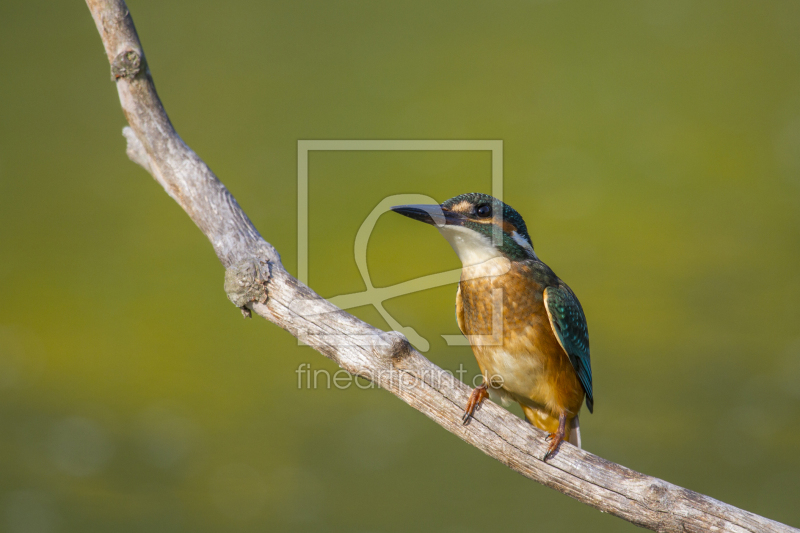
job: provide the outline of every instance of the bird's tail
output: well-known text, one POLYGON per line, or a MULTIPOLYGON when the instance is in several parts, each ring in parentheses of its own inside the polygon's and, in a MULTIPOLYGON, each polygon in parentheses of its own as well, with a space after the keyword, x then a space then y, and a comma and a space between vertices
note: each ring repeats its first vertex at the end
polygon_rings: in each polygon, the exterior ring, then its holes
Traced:
POLYGON ((579 417, 577 414, 570 422, 570 428, 568 442, 574 445, 579 448, 582 448, 581 443, 581 437, 580 430, 579 417))

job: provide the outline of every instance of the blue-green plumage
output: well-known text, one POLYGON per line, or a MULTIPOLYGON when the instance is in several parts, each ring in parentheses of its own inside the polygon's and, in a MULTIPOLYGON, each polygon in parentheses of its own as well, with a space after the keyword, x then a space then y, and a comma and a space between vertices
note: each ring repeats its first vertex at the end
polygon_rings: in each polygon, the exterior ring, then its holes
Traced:
POLYGON ((545 302, 548 311, 551 315, 554 330, 572 365, 586 394, 586 404, 589 411, 593 413, 593 401, 592 378, 588 332, 587 322, 580 302, 569 287, 562 284, 556 287, 547 287, 545 302))

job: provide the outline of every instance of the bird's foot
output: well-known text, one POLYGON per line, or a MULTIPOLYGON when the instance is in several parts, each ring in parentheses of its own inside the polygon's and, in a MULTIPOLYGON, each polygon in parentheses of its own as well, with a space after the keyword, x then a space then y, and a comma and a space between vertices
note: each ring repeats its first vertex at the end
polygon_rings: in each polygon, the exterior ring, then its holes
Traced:
POLYGON ((462 418, 463 425, 468 425, 475 412, 485 399, 489 397, 487 385, 484 383, 473 390, 468 401, 465 412, 462 418))
POLYGON ((563 441, 563 435, 559 435, 558 433, 550 433, 546 439, 550 444, 547 451, 544 456, 543 460, 546 461, 556 455, 560 446, 563 441))
POLYGON ((559 425, 558 429, 555 433, 551 433, 546 437, 546 441, 550 443, 548 449, 543 458, 543 461, 546 461, 557 454, 561 444, 564 440, 566 432, 566 424, 567 418, 565 413, 562 413, 559 417, 559 425))

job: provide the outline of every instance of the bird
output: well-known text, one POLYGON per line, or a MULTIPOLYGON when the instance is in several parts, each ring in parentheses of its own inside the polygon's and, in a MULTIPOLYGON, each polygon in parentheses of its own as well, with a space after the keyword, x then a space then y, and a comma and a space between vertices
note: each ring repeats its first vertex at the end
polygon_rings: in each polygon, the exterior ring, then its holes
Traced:
POLYGON ((543 458, 544 462, 556 455, 564 440, 581 448, 579 413, 584 402, 592 414, 594 402, 587 321, 582 307, 574 292, 536 254, 524 220, 512 207, 485 193, 468 193, 456 196, 438 205, 401 205, 390 208, 396 213, 435 226, 452 247, 463 265, 456 298, 456 317, 459 328, 469 341, 483 376, 483 383, 472 391, 463 416, 463 423, 468 424, 483 401, 488 397, 507 405, 519 403, 528 422, 546 432, 549 445, 543 458))

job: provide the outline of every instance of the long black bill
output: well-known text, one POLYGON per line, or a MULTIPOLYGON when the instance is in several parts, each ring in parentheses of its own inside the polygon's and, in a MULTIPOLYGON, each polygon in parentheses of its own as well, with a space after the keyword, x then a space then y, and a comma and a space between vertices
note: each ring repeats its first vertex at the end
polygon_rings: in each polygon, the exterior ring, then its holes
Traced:
POLYGON ((446 225, 461 225, 463 222, 463 217, 459 214, 447 210, 443 210, 440 205, 426 205, 419 204, 415 205, 404 205, 390 207, 393 211, 410 218, 432 225, 439 227, 446 225))

